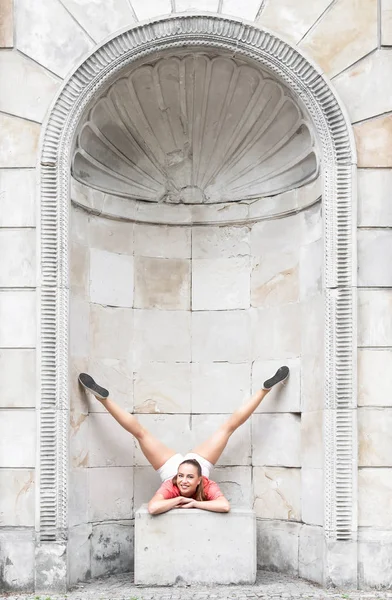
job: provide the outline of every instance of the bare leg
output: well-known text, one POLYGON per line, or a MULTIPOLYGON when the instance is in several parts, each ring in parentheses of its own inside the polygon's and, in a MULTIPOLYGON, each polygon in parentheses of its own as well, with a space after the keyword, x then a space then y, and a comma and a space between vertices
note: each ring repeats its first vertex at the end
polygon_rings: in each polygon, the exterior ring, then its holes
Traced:
POLYGON ((226 446, 229 439, 233 432, 249 418, 259 405, 269 390, 261 389, 254 394, 245 404, 235 411, 223 425, 209 438, 191 451, 198 454, 213 464, 217 462, 226 446))
POLYGON ((135 417, 117 405, 114 401, 109 398, 104 399, 98 398, 108 411, 124 429, 131 433, 138 441, 141 449, 146 458, 156 471, 171 457, 176 453, 156 438, 147 430, 143 427, 135 417))

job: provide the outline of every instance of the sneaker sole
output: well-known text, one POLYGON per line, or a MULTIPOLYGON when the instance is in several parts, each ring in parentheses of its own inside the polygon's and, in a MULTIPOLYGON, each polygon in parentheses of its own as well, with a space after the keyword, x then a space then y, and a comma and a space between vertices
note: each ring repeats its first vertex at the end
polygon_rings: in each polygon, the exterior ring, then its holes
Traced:
POLYGON ((91 376, 85 373, 81 373, 79 376, 79 381, 85 389, 91 392, 95 396, 103 400, 108 398, 109 394, 108 390, 98 385, 91 376))
POLYGON ((281 366, 277 371, 274 376, 264 382, 263 387, 263 389, 267 389, 268 390, 278 383, 285 381, 288 378, 289 374, 289 368, 286 366, 281 366))

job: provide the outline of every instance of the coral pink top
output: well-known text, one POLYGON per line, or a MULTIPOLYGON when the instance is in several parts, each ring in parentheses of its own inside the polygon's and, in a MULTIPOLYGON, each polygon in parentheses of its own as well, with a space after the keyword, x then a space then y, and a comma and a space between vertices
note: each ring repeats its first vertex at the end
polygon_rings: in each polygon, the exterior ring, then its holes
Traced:
MULTIPOLYGON (((203 476, 204 493, 207 501, 215 500, 223 495, 218 485, 213 481, 208 479, 207 477, 203 476)), ((181 496, 181 494, 178 487, 174 484, 172 478, 163 483, 157 491, 157 493, 161 494, 165 499, 169 499, 181 496)))

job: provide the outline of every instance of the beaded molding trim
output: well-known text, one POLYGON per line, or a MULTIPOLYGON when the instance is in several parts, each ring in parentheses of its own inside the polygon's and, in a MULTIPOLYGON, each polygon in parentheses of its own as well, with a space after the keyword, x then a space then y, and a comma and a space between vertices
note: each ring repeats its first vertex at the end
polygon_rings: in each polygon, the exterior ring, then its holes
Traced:
POLYGON ((68 246, 70 194, 69 190, 71 155, 78 124, 82 115, 96 95, 125 67, 136 60, 149 55, 184 46, 218 49, 243 57, 273 72, 305 105, 316 129, 322 148, 324 184, 323 196, 325 243, 324 267, 325 317, 325 533, 330 540, 354 540, 356 528, 355 491, 356 457, 354 411, 355 358, 354 343, 356 336, 353 255, 354 242, 352 189, 355 164, 354 144, 348 119, 321 71, 313 65, 297 50, 271 33, 246 23, 218 16, 179 15, 136 26, 106 42, 89 56, 66 81, 49 116, 44 134, 41 162, 41 336, 40 477, 39 535, 41 541, 59 541, 67 538, 68 402, 68 339, 69 251, 68 246))

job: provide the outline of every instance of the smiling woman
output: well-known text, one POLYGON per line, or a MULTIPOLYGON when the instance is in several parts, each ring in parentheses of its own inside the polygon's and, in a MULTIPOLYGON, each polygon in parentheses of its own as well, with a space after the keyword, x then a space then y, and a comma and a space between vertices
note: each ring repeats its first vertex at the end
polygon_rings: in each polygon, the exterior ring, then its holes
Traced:
POLYGON ((283 382, 289 377, 289 368, 282 365, 271 378, 264 381, 263 387, 259 390, 242 406, 238 409, 205 441, 184 457, 166 446, 141 425, 134 415, 128 413, 109 398, 109 391, 98 385, 90 375, 82 372, 79 376, 79 381, 85 389, 93 394, 122 427, 136 438, 145 457, 161 477, 162 485, 151 499, 148 506, 150 514, 157 515, 175 508, 197 508, 214 512, 229 512, 230 506, 217 484, 209 479, 210 471, 218 460, 235 430, 247 421, 273 386, 283 382))

